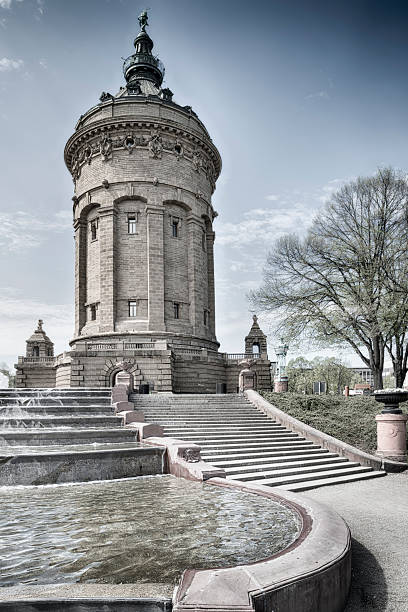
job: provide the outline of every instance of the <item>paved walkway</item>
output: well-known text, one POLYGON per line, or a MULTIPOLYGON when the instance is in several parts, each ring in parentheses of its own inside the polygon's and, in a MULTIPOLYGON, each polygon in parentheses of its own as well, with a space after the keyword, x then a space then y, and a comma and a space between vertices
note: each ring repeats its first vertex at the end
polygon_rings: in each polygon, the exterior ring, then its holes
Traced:
POLYGON ((345 612, 367 612, 372 610, 382 612, 408 612, 408 470, 406 472, 368 481, 338 485, 307 491, 303 495, 323 502, 335 509, 349 525, 353 539, 353 574, 350 596, 345 612))

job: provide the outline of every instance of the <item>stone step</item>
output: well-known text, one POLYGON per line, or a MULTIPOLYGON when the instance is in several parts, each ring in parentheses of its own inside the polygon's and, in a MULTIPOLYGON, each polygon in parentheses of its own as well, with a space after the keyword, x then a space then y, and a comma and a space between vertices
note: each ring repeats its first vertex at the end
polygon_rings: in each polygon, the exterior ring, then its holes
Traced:
MULTIPOLYGON (((96 442, 89 443, 67 444, 59 444, 49 445, 45 444, 37 446, 33 445, 27 446, 14 446, 6 447, 7 456, 28 455, 47 455, 51 454, 74 453, 78 454, 83 453, 89 453, 99 451, 104 451, 108 452, 116 450, 132 450, 138 448, 147 447, 144 444, 131 440, 123 442, 105 442, 100 443, 96 442)), ((0 447, 0 455, 4 455, 4 451, 5 447, 0 447)))
POLYGON ((373 471, 371 467, 364 467, 358 464, 349 462, 347 468, 339 468, 335 469, 331 468, 327 470, 321 468, 313 472, 308 468, 301 472, 300 470, 295 472, 289 470, 289 473, 282 473, 276 472, 269 478, 264 475, 260 479, 257 473, 253 479, 246 474, 240 479, 237 474, 232 477, 228 477, 228 479, 245 481, 249 480, 253 482, 273 487, 274 486, 291 485, 309 481, 318 480, 339 476, 345 476, 364 473, 373 471))
POLYGON ((77 405, 111 405, 111 400, 110 396, 104 397, 98 397, 86 396, 82 397, 74 396, 55 396, 53 397, 42 398, 26 397, 21 397, 17 398, 13 402, 13 398, 5 397, 0 398, 0 406, 18 406, 22 407, 26 406, 39 406, 58 405, 62 406, 77 405))
POLYGON ((171 416, 167 417, 155 417, 141 410, 146 418, 146 422, 149 418, 149 424, 153 422, 151 419, 157 419, 162 423, 178 425, 181 427, 228 427, 231 425, 249 425, 260 426, 265 425, 279 427, 284 427, 271 419, 245 418, 236 418, 232 417, 228 420, 222 419, 221 421, 219 417, 212 417, 205 420, 201 417, 185 417, 175 418, 171 416))
MULTIPOLYGON (((247 475, 254 479, 265 476, 265 478, 276 471, 285 470, 293 470, 293 474, 297 472, 304 468, 306 472, 310 466, 312 472, 314 468, 319 469, 319 466, 328 466, 321 469, 330 469, 330 466, 336 467, 339 463, 342 466, 349 463, 347 459, 337 456, 334 454, 330 454, 323 458, 313 458, 307 457, 303 459, 299 458, 283 461, 281 457, 271 460, 267 463, 245 464, 229 467, 223 466, 228 476, 234 477, 242 479, 243 475, 247 475)), ((219 467, 218 463, 214 464, 219 467)), ((357 462, 355 465, 359 465, 357 462)))
POLYGON ((241 456, 266 456, 268 453, 277 454, 285 452, 290 453, 309 452, 309 449, 321 452, 329 452, 325 450, 309 441, 304 440, 303 442, 286 442, 281 444, 277 443, 262 445, 257 445, 248 447, 248 445, 233 446, 230 448, 218 447, 220 448, 203 447, 201 453, 210 463, 209 455, 214 460, 220 457, 227 459, 234 458, 241 456))
POLYGON ((22 407, 18 406, 0 406, 0 417, 17 418, 23 417, 30 415, 45 416, 49 415, 62 416, 60 415, 85 416, 92 415, 96 416, 105 415, 109 416, 113 414, 113 406, 107 405, 89 405, 85 406, 81 405, 71 406, 49 405, 47 406, 26 406, 22 407))
POLYGON ((136 406, 140 406, 140 409, 153 414, 166 414, 170 413, 179 415, 186 414, 234 414, 234 412, 242 412, 248 414, 255 414, 262 415, 262 412, 249 406, 221 406, 217 404, 213 406, 204 406, 200 404, 195 405, 191 404, 187 404, 184 406, 163 406, 162 408, 158 406, 147 406, 144 404, 136 402, 131 402, 136 406))
POLYGON ((111 397, 111 388, 98 389, 80 388, 65 388, 67 389, 59 388, 50 389, 32 388, 19 388, 13 389, 7 388, 9 389, 0 389, 0 397, 45 397, 61 396, 90 397, 111 397))
MULTIPOLYGON (((194 440, 199 444, 204 444, 208 445, 215 444, 222 442, 231 442, 241 444, 250 441, 263 442, 285 440, 295 440, 299 439, 299 435, 289 432, 278 432, 270 433, 266 432, 258 433, 250 433, 241 435, 235 434, 219 434, 216 436, 210 432, 208 437, 205 436, 205 432, 198 434, 190 432, 182 434, 183 439, 194 440)), ((165 427, 164 431, 166 436, 171 437, 176 437, 174 433, 172 435, 168 435, 165 427)))
POLYGON ((68 427, 72 428, 107 427, 121 426, 123 421, 121 417, 112 415, 106 416, 77 416, 65 415, 63 416, 39 416, 12 418, 14 417, 4 418, 0 417, 0 430, 8 430, 13 429, 13 431, 17 429, 21 430, 27 428, 39 428, 68 427))
POLYGON ((129 441, 136 441, 137 434, 132 429, 118 428, 114 429, 102 428, 84 429, 76 429, 66 428, 57 430, 55 429, 24 429, 23 431, 17 430, 0 430, 0 452, 2 456, 7 455, 7 450, 8 446, 22 445, 32 445, 39 446, 45 444, 64 444, 102 442, 129 441))
POLYGON ((220 460, 215 456, 209 456, 205 455, 205 460, 224 469, 237 467, 237 469, 247 466, 254 466, 254 467, 267 465, 273 462, 287 462, 323 458, 334 458, 339 456, 334 453, 330 453, 324 449, 307 451, 303 450, 295 451, 284 451, 264 453, 255 453, 255 456, 249 454, 240 456, 238 459, 220 460))
POLYGON ((373 470, 365 473, 350 474, 325 478, 303 482, 281 485, 278 487, 285 490, 296 492, 297 491, 304 491, 325 486, 340 484, 357 481, 386 476, 388 474, 384 471, 377 471, 373 470))
POLYGON ((214 426, 191 426, 187 427, 177 426, 172 426, 164 422, 159 423, 164 427, 166 432, 174 431, 182 434, 186 433, 203 434, 219 434, 221 435, 226 434, 259 433, 266 432, 264 433, 280 432, 293 433, 279 425, 269 424, 262 426, 240 425, 230 424, 227 426, 212 427, 214 426))
POLYGON ((240 441, 236 441, 230 442, 222 440, 218 442, 201 440, 203 441, 190 440, 185 437, 183 441, 189 441, 204 447, 202 448, 208 447, 212 449, 226 449, 231 448, 246 449, 253 448, 264 449, 275 446, 281 447, 286 444, 290 448, 297 445, 299 441, 304 444, 305 440, 291 439, 284 438, 274 440, 252 441, 245 440, 244 442, 240 441))

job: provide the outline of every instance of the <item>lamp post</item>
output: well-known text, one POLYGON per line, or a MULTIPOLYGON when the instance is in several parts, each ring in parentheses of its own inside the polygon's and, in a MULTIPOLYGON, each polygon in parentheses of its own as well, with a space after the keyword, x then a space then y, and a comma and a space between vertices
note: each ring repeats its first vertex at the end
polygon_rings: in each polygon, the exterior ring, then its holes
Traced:
POLYGON ((281 342, 278 347, 274 348, 277 358, 277 367, 274 379, 274 388, 275 392, 288 392, 288 378, 286 372, 286 357, 288 352, 289 346, 281 338, 281 342))

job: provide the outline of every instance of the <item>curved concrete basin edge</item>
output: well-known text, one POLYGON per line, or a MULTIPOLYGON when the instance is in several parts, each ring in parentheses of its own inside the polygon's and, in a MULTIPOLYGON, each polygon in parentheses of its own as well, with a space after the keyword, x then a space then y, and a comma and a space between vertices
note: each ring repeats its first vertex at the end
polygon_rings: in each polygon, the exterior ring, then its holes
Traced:
POLYGON ((175 593, 173 609, 178 612, 197 610, 209 612, 224 612, 234 610, 272 612, 343 612, 346 602, 351 582, 351 541, 350 530, 345 522, 336 512, 322 504, 299 495, 261 485, 228 481, 222 478, 213 478, 206 482, 215 486, 237 488, 243 491, 264 496, 290 507, 300 517, 302 526, 299 536, 292 545, 270 558, 251 564, 222 569, 198 570, 186 570, 175 593))

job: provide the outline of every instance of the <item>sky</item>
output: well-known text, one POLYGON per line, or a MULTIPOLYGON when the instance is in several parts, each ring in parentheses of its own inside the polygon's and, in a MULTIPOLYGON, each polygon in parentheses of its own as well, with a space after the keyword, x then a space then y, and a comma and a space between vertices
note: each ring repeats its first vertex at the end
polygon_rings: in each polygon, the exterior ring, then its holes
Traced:
MULTIPOLYGON (((166 65, 165 85, 173 91, 176 103, 192 106, 206 126, 223 159, 223 167, 212 202, 219 215, 214 224, 216 235, 215 259, 217 336, 224 352, 241 352, 252 321, 247 292, 260 286, 265 258, 275 239, 288 232, 305 232, 324 203, 345 181, 374 173, 379 166, 390 165, 407 171, 408 9, 407 1, 384 0, 255 0, 250 3, 239 0, 149 0, 149 33, 155 43, 154 51, 166 65)), ((137 17, 147 6, 135 0, 0 0, 0 360, 12 366, 17 356, 25 354, 25 342, 41 317, 58 353, 69 349, 68 342, 73 337, 74 255, 72 208, 73 182, 63 162, 63 148, 81 114, 97 103, 102 90, 115 93, 123 83, 122 60, 133 52, 132 41, 139 30, 137 17)), ((260 322, 268 336, 271 358, 276 341, 268 320, 261 315, 260 322)), ((360 365, 358 358, 345 351, 350 365, 360 365)), ((296 351, 311 356, 309 345, 296 351)))

